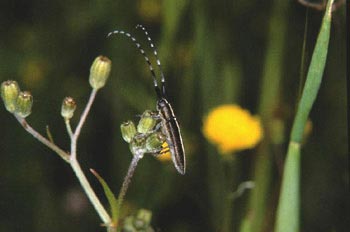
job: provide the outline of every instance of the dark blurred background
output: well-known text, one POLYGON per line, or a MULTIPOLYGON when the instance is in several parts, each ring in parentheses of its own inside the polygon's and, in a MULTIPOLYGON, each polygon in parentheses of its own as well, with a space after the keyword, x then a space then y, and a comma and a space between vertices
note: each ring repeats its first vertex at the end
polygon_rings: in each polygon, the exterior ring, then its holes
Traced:
MULTIPOLYGON (((282 56, 275 65, 281 70, 278 102, 279 116, 285 123, 285 139, 277 149, 278 160, 283 160, 300 84, 300 66, 306 16, 308 21, 306 48, 306 66, 309 63, 324 11, 309 9, 295 1, 285 1, 283 6, 277 1, 238 1, 134 0, 130 1, 110 0, 62 0, 58 1, 0 0, 0 81, 17 80, 22 89, 31 91, 34 97, 33 111, 27 121, 43 135, 48 124, 56 143, 68 151, 70 143, 60 113, 61 101, 66 96, 73 96, 79 106, 71 124, 75 125, 90 93, 88 78, 91 62, 100 54, 108 56, 113 62, 112 74, 106 86, 98 94, 79 141, 78 153, 81 164, 98 195, 107 203, 100 185, 88 171, 90 167, 98 171, 117 193, 132 157, 127 145, 122 139, 119 128, 121 123, 129 119, 137 121, 137 116, 147 109, 155 109, 156 98, 147 65, 133 44, 123 36, 106 38, 107 33, 116 29, 128 31, 139 40, 150 54, 145 35, 134 27, 140 23, 146 26, 158 47, 166 77, 168 94, 182 128, 188 160, 186 176, 178 175, 171 163, 164 163, 148 156, 140 162, 126 198, 126 206, 132 212, 140 208, 150 209, 153 213, 152 225, 158 231, 222 231, 222 184, 235 191, 240 182, 253 179, 256 150, 251 150, 233 154, 234 170, 229 170, 231 178, 228 184, 220 170, 224 159, 204 138, 201 131, 203 117, 214 107, 221 104, 236 103, 255 114, 259 113, 262 77, 266 65, 266 54, 272 46, 269 42, 280 38, 272 35, 281 35, 282 56), (277 33, 270 34, 270 20, 277 17, 277 33)), ((12 116, 0 106, 0 232, 25 231, 47 232, 72 231, 104 231, 97 215, 88 201, 69 166, 56 155, 26 133, 12 116)), ((348 169, 346 99, 346 48, 345 5, 334 12, 327 65, 319 94, 310 117, 314 126, 302 153, 302 183, 301 231, 340 232, 349 227, 348 169)), ((280 178, 279 166, 274 162, 271 172, 273 176, 266 222, 261 231, 271 231, 280 178)), ((231 231, 238 231, 247 210, 249 192, 233 202, 231 231)))

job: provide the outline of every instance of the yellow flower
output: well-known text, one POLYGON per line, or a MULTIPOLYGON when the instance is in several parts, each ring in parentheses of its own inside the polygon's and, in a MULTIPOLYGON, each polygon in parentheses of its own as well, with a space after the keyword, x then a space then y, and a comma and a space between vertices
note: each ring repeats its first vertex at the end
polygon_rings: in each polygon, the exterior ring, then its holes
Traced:
POLYGON ((162 145, 162 150, 160 151, 160 155, 156 156, 158 160, 162 161, 163 162, 167 162, 171 160, 171 155, 170 150, 167 143, 165 141, 162 145))
POLYGON ((263 133, 261 124, 260 120, 257 116, 253 116, 246 110, 237 105, 229 104, 227 105, 222 105, 213 109, 207 116, 204 120, 203 131, 204 136, 211 142, 217 145, 221 153, 226 153, 234 151, 252 148, 262 139, 263 133))

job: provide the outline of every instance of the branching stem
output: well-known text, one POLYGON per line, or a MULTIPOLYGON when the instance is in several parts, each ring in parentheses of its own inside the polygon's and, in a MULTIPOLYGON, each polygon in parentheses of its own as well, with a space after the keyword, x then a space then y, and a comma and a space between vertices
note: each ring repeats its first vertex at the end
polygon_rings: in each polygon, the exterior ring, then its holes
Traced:
POLYGON ((25 130, 35 138, 52 150, 56 152, 63 160, 69 163, 70 161, 70 155, 66 152, 64 151, 56 145, 54 144, 43 136, 29 125, 27 121, 23 118, 18 116, 19 115, 14 114, 15 117, 25 130))
POLYGON ((80 183, 85 192, 104 224, 108 226, 111 222, 111 218, 101 203, 91 186, 82 170, 78 161, 77 160, 77 141, 81 131, 83 125, 91 108, 93 102, 95 98, 97 91, 96 89, 93 89, 90 95, 90 97, 82 115, 81 116, 78 124, 74 133, 73 134, 71 126, 69 120, 65 120, 66 127, 71 140, 71 155, 64 151, 52 142, 47 139, 30 126, 25 119, 14 114, 15 117, 25 130, 29 133, 35 138, 55 152, 65 161, 69 163, 80 183))

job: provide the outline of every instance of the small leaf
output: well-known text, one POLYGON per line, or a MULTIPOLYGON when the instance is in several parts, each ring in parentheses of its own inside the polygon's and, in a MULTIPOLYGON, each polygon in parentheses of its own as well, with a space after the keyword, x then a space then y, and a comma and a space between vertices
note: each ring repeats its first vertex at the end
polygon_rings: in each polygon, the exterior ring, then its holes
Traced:
POLYGON ((48 138, 49 139, 51 143, 55 144, 53 138, 52 134, 51 133, 50 129, 48 125, 46 125, 46 131, 48 138))
POLYGON ((116 224, 117 223, 119 214, 117 206, 118 205, 117 202, 118 202, 114 194, 108 185, 105 181, 94 169, 90 169, 90 170, 92 173, 98 180, 102 186, 104 190, 106 196, 110 205, 112 217, 112 222, 116 224))

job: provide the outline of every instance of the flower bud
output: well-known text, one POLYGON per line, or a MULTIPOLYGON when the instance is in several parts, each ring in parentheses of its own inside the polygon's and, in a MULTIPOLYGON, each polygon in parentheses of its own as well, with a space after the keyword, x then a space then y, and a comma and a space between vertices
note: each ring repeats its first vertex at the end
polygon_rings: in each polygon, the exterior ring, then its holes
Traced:
POLYGON ((130 143, 133 138, 135 137, 136 133, 136 128, 133 122, 129 120, 129 121, 122 123, 120 129, 121 127, 121 133, 124 140, 128 143, 130 143))
POLYGON ((63 100, 61 108, 61 114, 63 118, 67 119, 71 119, 73 117, 75 109, 76 109, 76 104, 73 98, 69 97, 67 97, 63 100))
POLYGON ((148 210, 144 209, 140 209, 136 214, 135 218, 133 223, 135 228, 139 230, 146 229, 149 227, 151 220, 152 216, 152 212, 148 210))
POLYGON ((137 126, 137 131, 140 133, 146 133, 151 131, 155 126, 157 122, 157 115, 153 112, 149 110, 146 110, 142 115, 138 125, 137 126))
POLYGON ((94 61, 90 69, 90 75, 89 80, 90 84, 94 89, 98 89, 102 88, 105 84, 109 76, 111 69, 111 60, 104 56, 98 56, 94 61))
POLYGON ((4 102, 4 104, 7 110, 8 111, 12 113, 15 111, 16 107, 16 103, 18 95, 19 95, 20 89, 17 82, 15 81, 10 80, 3 82, 1 85, 1 96, 4 102))
POLYGON ((156 132, 158 133, 154 133, 148 136, 146 140, 146 146, 147 152, 153 153, 160 150, 162 147, 162 145, 166 140, 165 136, 160 132, 156 132))
POLYGON ((17 98, 16 105, 15 113, 19 116, 23 118, 24 118, 30 115, 33 103, 33 98, 30 92, 26 91, 22 92, 20 92, 17 98))
POLYGON ((146 136, 145 138, 144 134, 136 134, 138 135, 134 136, 129 145, 131 153, 135 156, 135 155, 140 156, 141 159, 145 153, 148 152, 145 145, 146 141, 146 136))
POLYGON ((150 232, 154 232, 154 230, 150 225, 152 217, 152 212, 148 210, 144 209, 139 209, 141 210, 137 211, 135 215, 132 215, 125 218, 122 231, 129 232, 135 232, 139 231, 150 232))

